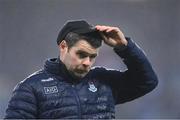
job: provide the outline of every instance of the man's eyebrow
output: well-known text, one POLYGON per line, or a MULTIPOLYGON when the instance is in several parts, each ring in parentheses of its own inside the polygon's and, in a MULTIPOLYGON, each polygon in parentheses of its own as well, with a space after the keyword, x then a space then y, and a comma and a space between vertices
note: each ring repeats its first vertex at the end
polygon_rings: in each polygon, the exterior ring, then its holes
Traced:
POLYGON ((97 53, 92 54, 81 50, 77 51, 78 54, 84 54, 88 56, 95 57, 97 56, 97 53))

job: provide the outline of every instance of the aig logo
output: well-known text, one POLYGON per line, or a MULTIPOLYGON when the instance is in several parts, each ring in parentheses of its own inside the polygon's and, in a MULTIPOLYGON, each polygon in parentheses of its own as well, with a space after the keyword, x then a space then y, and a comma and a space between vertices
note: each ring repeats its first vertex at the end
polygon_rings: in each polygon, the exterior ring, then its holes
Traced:
POLYGON ((52 86, 50 87, 44 87, 45 94, 49 94, 58 93, 58 89, 57 86, 52 86))

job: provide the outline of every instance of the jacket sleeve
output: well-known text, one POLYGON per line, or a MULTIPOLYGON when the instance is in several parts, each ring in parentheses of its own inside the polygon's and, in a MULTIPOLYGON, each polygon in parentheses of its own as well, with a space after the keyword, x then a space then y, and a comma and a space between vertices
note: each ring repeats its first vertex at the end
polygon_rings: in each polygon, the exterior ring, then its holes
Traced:
POLYGON ((119 104, 130 101, 142 96, 151 91, 157 86, 158 82, 157 77, 150 63, 144 53, 139 46, 136 45, 130 38, 126 38, 128 41, 128 45, 123 49, 119 47, 114 48, 114 51, 121 57, 123 61, 126 65, 128 70, 121 72, 117 70, 106 70, 108 69, 102 70, 103 69, 99 70, 102 72, 103 80, 106 80, 109 85, 111 86, 114 98, 115 98, 115 103, 118 104, 119 104))
POLYGON ((36 118, 37 109, 36 104, 36 99, 34 95, 33 90, 30 85, 23 83, 25 82, 21 82, 14 88, 13 93, 13 94, 9 102, 8 107, 6 110, 5 119, 23 119, 27 118, 29 119, 36 118))

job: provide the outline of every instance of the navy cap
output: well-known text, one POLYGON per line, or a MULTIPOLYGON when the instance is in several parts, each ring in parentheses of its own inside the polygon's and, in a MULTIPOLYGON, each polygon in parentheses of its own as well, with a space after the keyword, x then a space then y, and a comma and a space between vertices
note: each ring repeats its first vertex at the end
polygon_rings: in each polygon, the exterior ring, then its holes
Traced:
POLYGON ((63 39, 64 41, 64 39, 68 33, 73 32, 78 34, 82 34, 86 33, 93 32, 97 31, 95 27, 84 20, 70 20, 72 21, 67 21, 63 27, 62 28, 58 35, 57 39, 57 43, 58 45, 60 44, 63 39))

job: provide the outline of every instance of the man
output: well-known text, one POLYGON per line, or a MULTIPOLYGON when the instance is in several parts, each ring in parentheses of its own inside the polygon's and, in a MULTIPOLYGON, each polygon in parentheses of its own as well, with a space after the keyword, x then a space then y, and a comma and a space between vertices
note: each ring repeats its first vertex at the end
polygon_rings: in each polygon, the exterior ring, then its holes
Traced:
POLYGON ((78 20, 74 21, 68 21, 61 30, 56 41, 59 47, 59 57, 47 60, 45 63, 44 68, 30 76, 16 86, 13 92, 13 95, 7 108, 5 118, 57 118, 64 118, 85 119, 90 118, 94 119, 103 118, 115 118, 115 105, 130 101, 142 96, 151 91, 157 86, 157 78, 148 60, 142 51, 130 38, 126 38, 120 29, 116 27, 97 25, 93 26, 82 20, 78 20), (99 51, 102 41, 106 44, 113 48, 116 53, 122 58, 128 69, 123 72, 116 70, 111 70, 101 67, 97 67, 91 68, 99 51))

